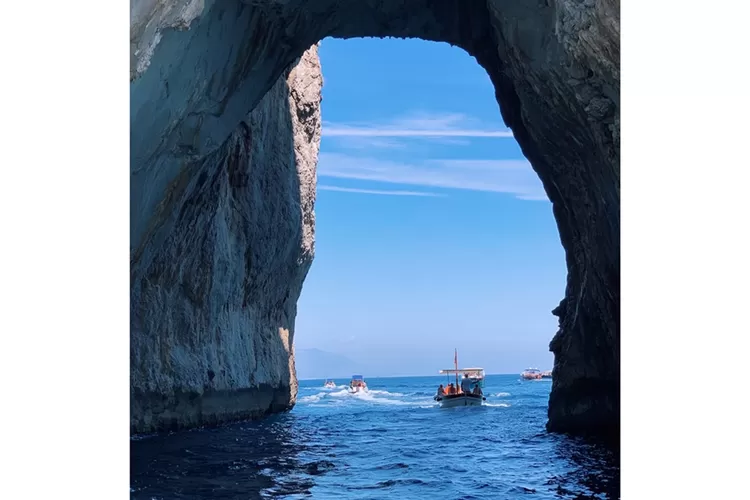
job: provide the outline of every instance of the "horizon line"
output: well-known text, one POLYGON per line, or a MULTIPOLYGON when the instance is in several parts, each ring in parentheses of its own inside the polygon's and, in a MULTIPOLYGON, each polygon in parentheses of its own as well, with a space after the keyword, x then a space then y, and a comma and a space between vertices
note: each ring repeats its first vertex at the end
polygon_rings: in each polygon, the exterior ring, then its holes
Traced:
MULTIPOLYGON (((368 378, 406 378, 429 377, 442 377, 444 374, 438 374, 434 375, 398 375, 376 376, 372 376, 368 378)), ((333 380, 338 379, 349 378, 347 377, 333 377, 323 378, 319 377, 313 378, 298 378, 299 381, 333 380)), ((485 373, 486 376, 495 375, 519 375, 523 370, 516 373, 485 373)))

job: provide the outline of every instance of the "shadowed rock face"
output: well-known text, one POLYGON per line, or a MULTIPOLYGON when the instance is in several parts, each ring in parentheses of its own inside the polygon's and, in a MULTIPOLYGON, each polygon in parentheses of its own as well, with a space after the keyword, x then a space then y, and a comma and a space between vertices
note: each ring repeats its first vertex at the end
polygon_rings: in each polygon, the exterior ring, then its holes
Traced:
POLYGON ((561 326, 549 346, 555 355, 548 425, 549 430, 615 435, 619 433, 619 188, 619 0, 592 0, 234 0, 131 1, 131 310, 131 423, 136 431, 230 420, 290 407, 294 403, 295 385, 291 347, 296 300, 312 256, 314 173, 319 137, 320 76, 314 49, 304 52, 323 37, 395 36, 447 42, 465 49, 487 71, 493 83, 501 114, 540 178, 553 205, 568 268, 567 293, 555 311, 561 326), (288 76, 288 68, 305 52, 298 69, 304 77, 288 76))
POLYGON ((184 160, 153 213, 145 237, 135 246, 131 262, 131 429, 137 432, 186 427, 255 417, 289 408, 295 400, 297 389, 292 347, 296 303, 313 256, 315 171, 320 135, 320 92, 322 83, 316 45, 306 52, 294 69, 285 73, 219 149, 196 161, 184 160))

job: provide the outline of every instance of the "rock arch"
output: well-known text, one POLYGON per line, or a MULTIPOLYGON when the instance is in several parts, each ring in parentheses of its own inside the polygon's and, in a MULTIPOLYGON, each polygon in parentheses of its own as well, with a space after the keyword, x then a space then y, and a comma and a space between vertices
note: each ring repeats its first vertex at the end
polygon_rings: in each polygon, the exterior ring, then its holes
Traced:
POLYGON ((555 355, 554 380, 549 405, 548 430, 619 435, 619 241, 619 0, 171 0, 132 0, 131 5, 131 423, 133 432, 207 424, 282 410, 294 403, 296 391, 291 344, 297 297, 314 252, 314 170, 320 135, 320 76, 315 43, 325 37, 410 37, 451 43, 466 50, 486 70, 494 85, 501 114, 540 178, 553 206, 568 269, 567 293, 553 313, 559 317, 559 329, 549 346, 555 355))

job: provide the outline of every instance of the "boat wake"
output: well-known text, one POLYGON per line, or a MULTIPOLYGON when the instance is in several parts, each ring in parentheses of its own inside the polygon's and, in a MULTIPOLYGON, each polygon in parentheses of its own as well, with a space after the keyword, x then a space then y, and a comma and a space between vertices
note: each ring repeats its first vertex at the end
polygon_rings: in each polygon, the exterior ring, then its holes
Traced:
MULTIPOLYGON (((419 408, 431 408, 439 405, 433 399, 434 395, 421 391, 410 393, 393 392, 379 389, 370 389, 353 393, 347 388, 335 390, 324 390, 309 388, 318 391, 301 397, 296 402, 301 405, 310 405, 318 407, 322 406, 366 403, 380 405, 409 406, 419 408)), ((511 394, 505 391, 493 394, 488 394, 483 406, 503 408, 511 407, 510 403, 496 401, 496 398, 507 398, 511 394)))
POLYGON ((346 389, 332 390, 303 396, 298 399, 298 404, 313 404, 317 406, 328 404, 341 404, 350 401, 358 401, 376 404, 392 405, 415 406, 434 405, 434 401, 429 397, 424 394, 405 394, 397 392, 391 392, 384 390, 372 389, 351 393, 347 387, 346 389))
POLYGON ((381 390, 368 390, 369 394, 378 395, 393 396, 398 397, 402 397, 405 395, 404 394, 396 392, 392 392, 381 390))

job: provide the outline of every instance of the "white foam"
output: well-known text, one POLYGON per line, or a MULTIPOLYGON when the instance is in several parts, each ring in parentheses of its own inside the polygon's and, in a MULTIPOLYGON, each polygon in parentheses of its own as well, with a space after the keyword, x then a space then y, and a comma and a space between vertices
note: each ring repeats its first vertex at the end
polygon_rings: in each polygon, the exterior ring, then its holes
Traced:
MULTIPOLYGON (((298 399, 298 403, 318 407, 329 405, 349 404, 355 401, 360 401, 375 404, 409 406, 421 408, 432 408, 436 404, 432 397, 416 393, 405 394, 397 392, 390 392, 386 390, 369 389, 352 393, 347 386, 339 386, 337 390, 323 389, 323 392, 319 392, 302 397, 298 399)), ((308 388, 309 392, 322 390, 319 388, 308 388)))
POLYGON ((377 397, 378 394, 391 394, 386 391, 363 391, 361 392, 357 392, 351 395, 358 399, 370 402, 381 404, 404 405, 409 405, 410 403, 403 401, 380 397, 377 397))
POLYGON ((349 391, 347 389, 343 389, 335 392, 328 393, 330 396, 335 397, 344 397, 350 395, 349 391))
POLYGON ((489 403, 485 402, 484 406, 493 407, 502 407, 506 408, 511 406, 510 404, 506 403, 489 403))
POLYGON ((497 397, 506 397, 510 396, 510 393, 506 392, 500 392, 494 395, 497 397))
POLYGON ((322 398, 326 396, 326 393, 318 393, 318 394, 306 396, 299 399, 299 402, 308 403, 315 403, 319 402, 322 398))
POLYGON ((382 390, 368 390, 369 394, 380 395, 393 396, 400 397, 405 396, 401 393, 395 393, 397 392, 392 393, 388 391, 382 390))

